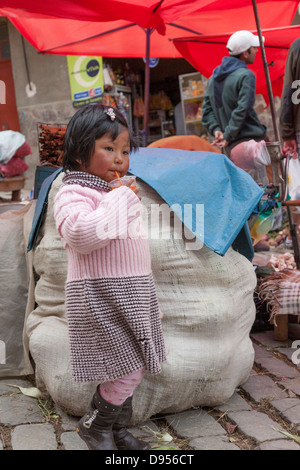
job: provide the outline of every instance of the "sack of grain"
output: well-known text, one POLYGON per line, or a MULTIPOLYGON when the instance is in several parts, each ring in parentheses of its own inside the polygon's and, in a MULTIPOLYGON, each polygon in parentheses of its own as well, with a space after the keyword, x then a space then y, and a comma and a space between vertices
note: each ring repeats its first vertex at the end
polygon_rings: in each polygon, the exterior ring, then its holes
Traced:
MULTIPOLYGON (((28 290, 28 281, 23 232, 24 226, 24 218, 32 209, 30 202, 28 205, 12 204, 7 207, 14 207, 14 210, 8 210, 0 214, 0 296, 1 300, 0 319, 0 377, 11 376, 17 376, 29 374, 33 372, 29 357, 29 353, 26 341, 23 342, 23 332, 28 290)), ((6 209, 5 205, 2 209, 6 209)))
MULTIPOLYGON (((131 424, 141 423, 154 414, 176 412, 195 406, 211 406, 226 402, 234 392, 235 388, 247 380, 253 364, 254 355, 249 333, 255 318, 255 307, 252 296, 257 281, 252 265, 245 257, 230 249, 223 258, 204 246, 193 245, 194 241, 188 240, 188 234, 182 235, 182 226, 171 212, 171 223, 165 218, 160 222, 159 218, 151 216, 151 206, 163 206, 163 199, 150 187, 138 179, 145 211, 145 218, 152 227, 148 232, 152 259, 152 267, 163 317, 163 328, 167 351, 167 361, 163 364, 162 373, 154 377, 146 373, 134 396, 134 412, 131 424)), ((26 328, 31 353, 36 365, 36 375, 38 386, 47 390, 56 404, 72 415, 80 416, 87 411, 96 383, 72 383, 68 345, 68 335, 64 304, 64 285, 67 269, 66 255, 53 218, 53 201, 62 179, 61 173, 53 183, 49 195, 48 211, 42 229, 42 237, 33 254, 33 267, 38 277, 35 289, 36 308, 27 315, 26 328)))

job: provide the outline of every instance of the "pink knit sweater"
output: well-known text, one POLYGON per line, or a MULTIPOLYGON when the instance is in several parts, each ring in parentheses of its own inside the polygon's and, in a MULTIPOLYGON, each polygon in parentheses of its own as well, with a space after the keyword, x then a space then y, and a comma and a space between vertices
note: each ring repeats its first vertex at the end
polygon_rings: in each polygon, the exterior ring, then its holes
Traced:
POLYGON ((125 186, 112 190, 108 184, 97 177, 81 172, 70 172, 64 177, 62 186, 55 197, 54 212, 57 228, 61 236, 68 255, 68 270, 66 286, 66 308, 68 319, 73 377, 75 381, 105 381, 112 380, 143 368, 154 374, 161 371, 160 363, 165 360, 165 350, 159 308, 151 268, 150 252, 147 239, 142 229, 142 207, 139 199, 132 190, 125 186))
POLYGON ((128 187, 124 186, 109 192, 100 191, 74 184, 63 186, 56 197, 55 202, 55 215, 58 230, 69 253, 69 260, 67 281, 85 278, 106 277, 119 277, 150 274, 151 270, 151 262, 148 244, 142 228, 142 209, 139 199, 128 187))

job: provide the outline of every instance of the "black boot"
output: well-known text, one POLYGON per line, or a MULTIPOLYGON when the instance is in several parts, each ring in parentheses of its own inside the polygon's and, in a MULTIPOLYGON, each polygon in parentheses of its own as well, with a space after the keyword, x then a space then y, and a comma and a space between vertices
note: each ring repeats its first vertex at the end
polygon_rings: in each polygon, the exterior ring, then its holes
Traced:
POLYGON ((126 428, 130 421, 132 414, 132 397, 129 397, 124 403, 121 411, 113 425, 113 433, 115 442, 118 450, 148 450, 152 447, 145 442, 134 437, 126 428))
POLYGON ((92 399, 90 411, 80 419, 76 429, 79 435, 85 442, 90 450, 118 450, 114 440, 114 437, 112 431, 112 427, 122 409, 122 406, 116 406, 103 399, 97 389, 92 399))

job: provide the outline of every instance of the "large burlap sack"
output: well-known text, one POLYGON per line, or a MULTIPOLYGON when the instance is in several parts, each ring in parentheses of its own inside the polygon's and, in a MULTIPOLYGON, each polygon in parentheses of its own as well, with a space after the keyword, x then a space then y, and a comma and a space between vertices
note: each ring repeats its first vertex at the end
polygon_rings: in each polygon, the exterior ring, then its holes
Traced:
MULTIPOLYGON (((193 241, 187 241, 182 235, 182 226, 173 214, 175 222, 171 227, 167 219, 163 217, 162 228, 158 228, 159 218, 151 216, 151 206, 162 207, 163 201, 149 186, 138 180, 145 209, 145 218, 151 226, 149 232, 153 271, 163 317, 163 329, 168 354, 160 375, 154 376, 146 375, 134 395, 134 409, 132 424, 141 423, 154 414, 181 411, 192 406, 211 406, 226 402, 234 392, 235 388, 247 380, 253 364, 254 355, 249 333, 255 317, 255 308, 253 300, 253 291, 256 284, 256 278, 251 264, 247 259, 230 248, 223 258, 204 246, 200 249, 193 241)), ((46 389, 56 403, 69 413, 78 416, 86 412, 96 384, 78 384, 71 381, 67 326, 64 305, 64 283, 66 278, 67 264, 66 255, 53 220, 53 200, 61 182, 62 174, 54 182, 50 191, 47 215, 42 230, 42 237, 33 255, 33 266, 38 276, 35 292, 36 308, 27 315, 26 328, 31 353, 36 365, 36 376, 39 387, 46 389)))
MULTIPOLYGON (((23 341, 23 332, 28 289, 28 279, 23 236, 24 222, 24 218, 31 209, 30 203, 20 209, 12 210, 8 210, 0 214, 0 297, 1 301, 0 316, 0 377, 25 375, 33 372, 30 361, 28 349, 23 341)), ((10 206, 16 206, 16 203, 10 206)))

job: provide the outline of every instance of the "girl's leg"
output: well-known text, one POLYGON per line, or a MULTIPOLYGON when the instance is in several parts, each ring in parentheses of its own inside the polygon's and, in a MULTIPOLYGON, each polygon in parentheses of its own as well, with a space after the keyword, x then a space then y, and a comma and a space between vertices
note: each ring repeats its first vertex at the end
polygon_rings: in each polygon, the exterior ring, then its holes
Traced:
POLYGON ((144 373, 144 368, 139 370, 118 379, 111 381, 103 383, 99 386, 99 392, 104 399, 108 402, 113 404, 119 406, 123 404, 127 398, 132 396, 135 389, 140 383, 143 377, 144 373))
POLYGON ((149 450, 150 446, 145 442, 134 437, 127 429, 127 427, 131 419, 132 413, 132 396, 135 389, 138 386, 142 379, 145 371, 141 369, 119 379, 109 382, 104 383, 99 386, 99 393, 105 400, 113 405, 122 406, 122 409, 113 426, 113 433, 116 445, 119 450, 149 450))

